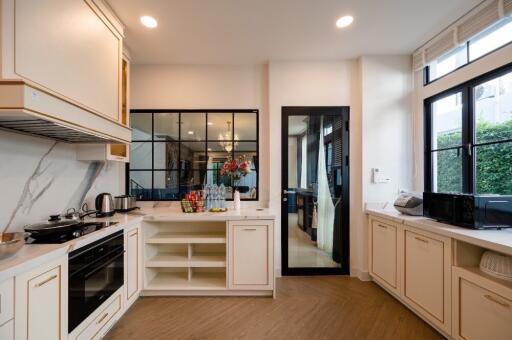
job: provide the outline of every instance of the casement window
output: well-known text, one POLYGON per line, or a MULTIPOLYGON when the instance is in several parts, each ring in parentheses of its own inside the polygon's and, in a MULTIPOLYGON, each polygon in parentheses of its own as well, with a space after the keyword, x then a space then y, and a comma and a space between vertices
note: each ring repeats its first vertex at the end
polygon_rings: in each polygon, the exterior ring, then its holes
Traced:
POLYGON ((165 201, 180 200, 185 193, 192 190, 201 190, 205 184, 223 184, 227 187, 228 199, 232 199, 233 185, 231 177, 221 175, 220 171, 225 161, 229 158, 239 159, 241 157, 251 162, 251 172, 236 184, 243 200, 258 200, 258 149, 259 114, 257 110, 131 110, 132 142, 130 148, 130 162, 126 168, 126 193, 137 196, 138 200, 165 201))
POLYGON ((512 194, 512 65, 507 66, 472 80, 462 85, 425 100, 425 191, 450 192, 484 194, 512 194))

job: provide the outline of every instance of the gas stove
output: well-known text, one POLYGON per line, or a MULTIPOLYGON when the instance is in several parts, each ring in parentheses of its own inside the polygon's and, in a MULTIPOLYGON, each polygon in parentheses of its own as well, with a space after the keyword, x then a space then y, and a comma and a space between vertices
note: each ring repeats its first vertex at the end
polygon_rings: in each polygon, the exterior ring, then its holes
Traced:
POLYGON ((112 226, 119 222, 83 222, 75 225, 72 230, 66 232, 53 234, 49 236, 43 237, 40 236, 36 239, 29 236, 26 240, 26 244, 60 244, 80 237, 91 233, 98 230, 112 226))

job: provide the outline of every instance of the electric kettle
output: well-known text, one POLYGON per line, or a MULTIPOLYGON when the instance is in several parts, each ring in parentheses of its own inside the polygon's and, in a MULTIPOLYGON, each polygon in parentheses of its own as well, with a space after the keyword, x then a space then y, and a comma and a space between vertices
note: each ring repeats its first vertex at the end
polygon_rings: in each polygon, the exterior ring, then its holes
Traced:
POLYGON ((115 213, 115 208, 113 198, 111 194, 109 193, 101 193, 96 197, 95 202, 95 206, 97 213, 97 217, 104 217, 113 216, 115 213))

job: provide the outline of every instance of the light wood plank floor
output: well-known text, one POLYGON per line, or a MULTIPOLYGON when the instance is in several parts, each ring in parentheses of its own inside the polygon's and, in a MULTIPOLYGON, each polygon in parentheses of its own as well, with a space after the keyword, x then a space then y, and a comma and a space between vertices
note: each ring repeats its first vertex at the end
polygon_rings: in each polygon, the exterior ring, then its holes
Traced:
POLYGON ((346 277, 287 277, 278 279, 278 297, 274 300, 270 298, 225 297, 147 297, 139 299, 111 331, 106 339, 111 340, 152 339, 223 339, 380 339, 442 339, 441 335, 380 288, 373 283, 346 277))

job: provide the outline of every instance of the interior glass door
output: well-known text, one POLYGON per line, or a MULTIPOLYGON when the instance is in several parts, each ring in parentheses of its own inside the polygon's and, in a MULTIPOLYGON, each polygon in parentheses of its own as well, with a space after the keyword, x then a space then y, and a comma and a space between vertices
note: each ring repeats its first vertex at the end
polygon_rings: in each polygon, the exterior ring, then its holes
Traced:
POLYGON ((338 274, 348 273, 348 165, 348 107, 319 108, 309 107, 307 108, 283 108, 283 160, 282 225, 283 275, 338 274))

